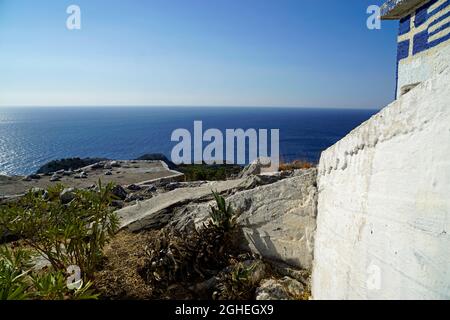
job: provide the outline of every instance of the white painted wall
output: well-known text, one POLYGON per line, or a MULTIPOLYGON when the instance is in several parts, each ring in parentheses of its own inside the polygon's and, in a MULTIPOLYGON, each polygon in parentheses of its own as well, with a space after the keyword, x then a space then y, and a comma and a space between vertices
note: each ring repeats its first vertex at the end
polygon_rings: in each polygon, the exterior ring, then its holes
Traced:
POLYGON ((398 84, 397 97, 400 97, 403 88, 409 85, 422 82, 443 71, 449 63, 450 55, 450 41, 447 41, 434 48, 425 51, 421 53, 402 60, 399 63, 398 78, 398 84))
POLYGON ((426 81, 387 107, 322 154, 320 162, 318 183, 319 191, 317 227, 314 255, 312 292, 314 299, 450 299, 450 77, 448 71, 426 81))
MULTIPOLYGON (((397 93, 397 98, 401 96, 403 88, 418 83, 422 82, 433 77, 443 71, 449 63, 450 51, 450 40, 445 41, 433 47, 425 49, 424 51, 414 54, 413 48, 416 43, 414 37, 421 32, 426 32, 430 35, 428 39, 428 43, 432 43, 440 39, 445 39, 450 32, 450 27, 445 27, 450 21, 450 17, 445 17, 450 11, 450 6, 445 6, 448 0, 439 0, 430 6, 427 11, 429 16, 425 22, 417 27, 415 26, 416 10, 424 5, 427 1, 422 1, 418 2, 415 8, 410 11, 411 16, 410 23, 410 31, 404 34, 398 36, 398 43, 407 40, 410 42, 409 49, 409 56, 399 61, 398 70, 397 93), (442 28, 437 34, 431 35, 434 32, 442 28), (437 12, 433 14, 437 8, 442 8, 437 12)), ((407 16, 405 11, 404 16, 407 16)))

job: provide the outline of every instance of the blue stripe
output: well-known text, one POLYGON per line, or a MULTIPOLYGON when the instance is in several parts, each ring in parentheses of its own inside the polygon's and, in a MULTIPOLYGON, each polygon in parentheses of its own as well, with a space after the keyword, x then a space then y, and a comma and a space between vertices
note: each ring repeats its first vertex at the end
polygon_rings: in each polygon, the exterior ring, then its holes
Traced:
POLYGON ((411 30, 410 29, 411 16, 409 15, 401 19, 400 20, 399 31, 399 35, 402 35, 407 33, 411 30))
POLYGON ((449 22, 445 24, 440 27, 434 31, 428 34, 430 35, 427 36, 431 37, 440 32, 448 28, 449 26, 450 28, 450 22, 449 22))
POLYGON ((444 42, 450 39, 450 33, 448 34, 447 35, 437 39, 433 41, 428 44, 428 48, 431 48, 440 44, 443 42, 444 42))
POLYGON ((410 43, 409 39, 398 43, 397 54, 397 61, 399 61, 409 56, 409 51, 410 43))
POLYGON ((428 9, 439 0, 433 0, 429 2, 417 9, 415 13, 415 22, 414 20, 415 27, 418 27, 427 21, 430 16, 428 13, 428 9))
POLYGON ((438 18, 434 21, 429 24, 429 27, 431 27, 435 25, 444 20, 450 16, 450 10, 449 12, 438 18))
POLYGON ((448 0, 435 9, 430 13, 428 13, 428 9, 433 5, 437 3, 440 0, 431 0, 431 1, 427 3, 421 7, 416 10, 415 15, 414 23, 415 27, 418 27, 425 23, 428 19, 435 15, 439 12, 443 10, 448 6, 450 5, 450 0, 448 0))
POLYGON ((413 54, 414 55, 421 52, 426 50, 429 49, 428 38, 428 30, 425 30, 421 32, 414 35, 413 54))
MULTIPOLYGON (((450 0, 448 0, 445 2, 433 11, 427 15, 429 16, 427 17, 431 17, 438 13, 438 12, 443 10, 444 9, 448 6, 450 5, 450 0)), ((436 0, 435 2, 437 2, 436 0)))

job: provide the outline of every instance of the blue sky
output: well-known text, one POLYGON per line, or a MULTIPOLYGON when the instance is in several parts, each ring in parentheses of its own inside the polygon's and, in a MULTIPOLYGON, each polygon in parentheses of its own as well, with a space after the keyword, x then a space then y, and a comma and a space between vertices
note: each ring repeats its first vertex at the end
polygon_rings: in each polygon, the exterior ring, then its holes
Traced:
POLYGON ((269 106, 381 108, 394 99, 397 22, 383 22, 381 30, 368 30, 366 9, 371 4, 382 4, 378 0, 128 0, 0 0, 0 106, 42 105, 49 106, 142 105, 249 106, 269 106), (80 5, 82 15, 82 30, 69 31, 66 27, 66 8, 72 4, 80 5))

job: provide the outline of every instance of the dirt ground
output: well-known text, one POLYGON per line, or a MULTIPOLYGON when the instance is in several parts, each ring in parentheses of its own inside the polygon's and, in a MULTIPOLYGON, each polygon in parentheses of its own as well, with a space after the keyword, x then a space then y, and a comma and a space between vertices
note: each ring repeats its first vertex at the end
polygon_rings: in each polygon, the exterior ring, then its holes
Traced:
POLYGON ((131 233, 127 231, 121 231, 113 238, 111 243, 105 248, 104 253, 106 257, 102 271, 95 274, 95 286, 102 296, 111 299, 122 299, 143 300, 150 299, 152 293, 151 289, 140 276, 137 271, 143 262, 142 254, 148 242, 148 238, 152 236, 152 232, 138 233, 131 233))

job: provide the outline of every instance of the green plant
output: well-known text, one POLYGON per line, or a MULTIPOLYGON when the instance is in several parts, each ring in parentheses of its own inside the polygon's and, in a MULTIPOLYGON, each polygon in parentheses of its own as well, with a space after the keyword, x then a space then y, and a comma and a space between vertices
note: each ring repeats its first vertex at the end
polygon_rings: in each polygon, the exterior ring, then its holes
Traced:
POLYGON ((41 300, 64 300, 71 299, 78 300, 97 299, 98 297, 91 288, 93 283, 89 281, 87 283, 76 290, 70 290, 67 285, 67 276, 61 270, 40 275, 32 276, 34 295, 35 298, 41 300))
POLYGON ((32 268, 32 256, 30 252, 22 249, 11 250, 4 246, 0 248, 0 300, 16 300, 35 299, 46 300, 87 299, 97 299, 98 296, 90 289, 91 285, 90 281, 76 290, 70 290, 67 286, 66 275, 61 271, 53 271, 41 274, 34 272, 32 268))
POLYGON ((200 279, 208 279, 227 266, 232 259, 239 254, 238 244, 239 239, 235 221, 236 216, 230 205, 226 204, 225 199, 216 193, 213 193, 217 203, 217 208, 212 207, 210 214, 212 220, 199 229, 182 232, 168 227, 161 230, 151 239, 144 253, 144 263, 138 274, 154 289, 155 298, 167 298, 171 287, 176 284, 183 283, 190 283, 200 279))
POLYGON ((256 288, 255 284, 253 280, 255 271, 258 265, 254 263, 250 265, 246 265, 240 262, 235 265, 231 271, 227 272, 223 272, 218 276, 218 280, 217 291, 214 291, 213 298, 217 300, 247 300, 252 298, 256 288))
POLYGON ((238 175, 241 171, 242 167, 238 165, 224 164, 215 164, 209 165, 205 164, 190 164, 188 165, 184 164, 178 165, 177 170, 185 174, 186 181, 216 181, 225 180, 230 177, 238 175))
POLYGON ((28 271, 31 266, 30 262, 31 256, 29 252, 22 250, 15 251, 9 250, 5 245, 0 248, 0 300, 23 300, 28 298, 27 290, 28 286, 26 282, 28 271))
POLYGON ((212 224, 216 227, 225 231, 230 231, 236 226, 236 222, 237 216, 234 211, 230 204, 227 205, 225 199, 220 195, 216 192, 212 192, 216 202, 217 207, 211 207, 210 217, 211 217, 212 224))
POLYGON ((30 192, 17 203, 7 205, 0 208, 0 226, 14 234, 20 236, 24 242, 46 258, 55 270, 64 270, 71 265, 79 266, 85 279, 91 276, 102 259, 102 249, 118 229, 118 217, 111 211, 109 206, 112 198, 111 191, 113 186, 110 184, 104 188, 99 184, 98 191, 92 191, 80 190, 74 191, 74 199, 67 204, 63 204, 60 199, 60 195, 64 188, 61 184, 48 190, 48 195, 45 199, 41 194, 30 192))

